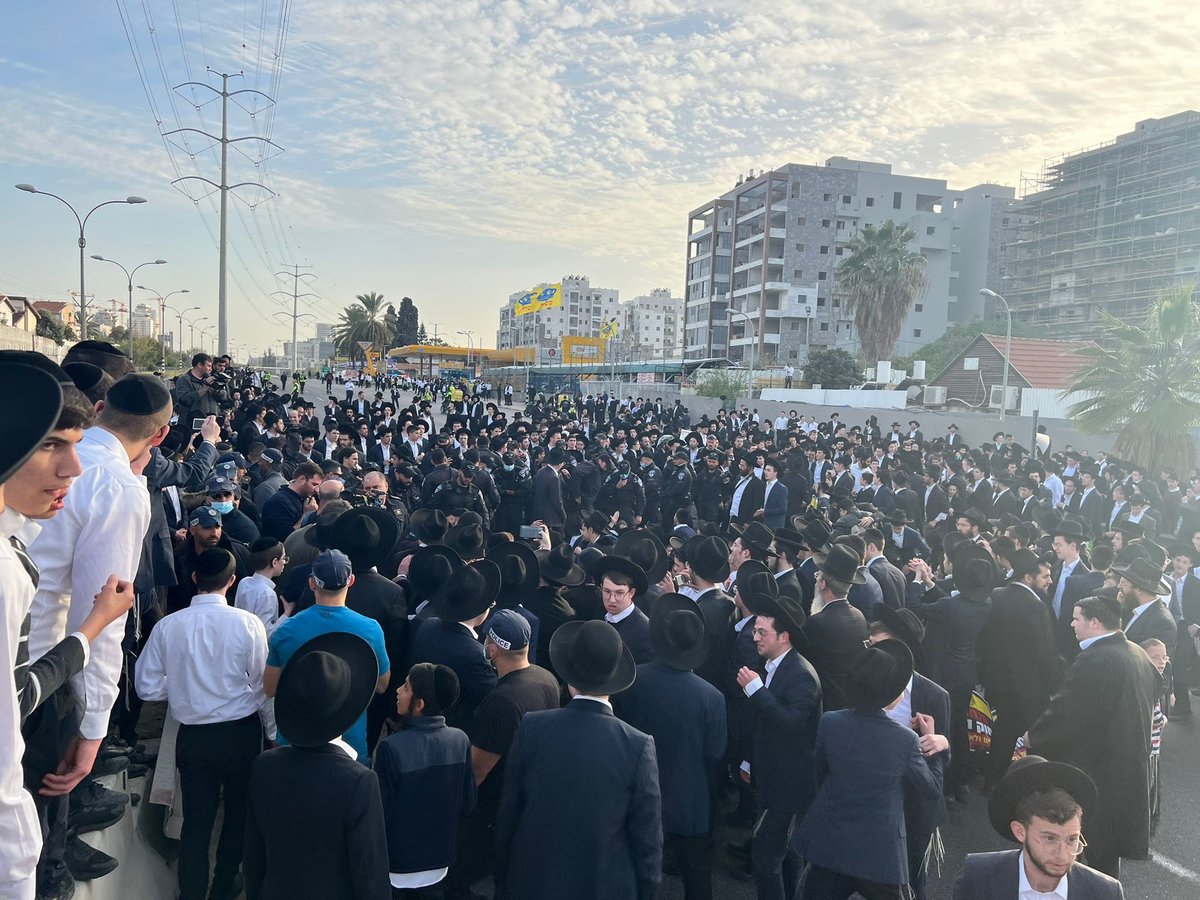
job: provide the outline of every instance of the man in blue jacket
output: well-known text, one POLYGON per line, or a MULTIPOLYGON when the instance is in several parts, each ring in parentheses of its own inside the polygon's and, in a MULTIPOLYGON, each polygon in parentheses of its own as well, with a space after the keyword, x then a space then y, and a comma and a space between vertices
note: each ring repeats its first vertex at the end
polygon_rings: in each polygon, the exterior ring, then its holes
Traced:
POLYGON ((453 863, 460 821, 475 805, 476 789, 470 754, 470 740, 462 730, 447 726, 443 713, 454 705, 459 695, 459 681, 453 670, 442 664, 420 663, 413 666, 397 693, 396 709, 401 719, 401 729, 378 745, 374 766, 379 778, 387 831, 390 877, 394 897, 418 898, 441 896, 441 885, 453 863))

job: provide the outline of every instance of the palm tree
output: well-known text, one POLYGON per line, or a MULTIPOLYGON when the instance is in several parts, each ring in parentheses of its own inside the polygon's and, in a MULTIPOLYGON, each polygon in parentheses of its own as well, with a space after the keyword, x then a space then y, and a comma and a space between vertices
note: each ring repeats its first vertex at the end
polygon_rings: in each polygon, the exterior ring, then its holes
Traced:
POLYGON ((889 219, 880 226, 866 225, 845 245, 849 255, 836 269, 836 280, 840 299, 853 314, 855 327, 861 343, 863 360, 869 364, 890 359, 911 306, 927 287, 926 261, 920 254, 909 249, 909 245, 917 236, 912 230, 889 219))
POLYGON ((1195 282, 1183 282, 1165 289, 1157 297, 1141 327, 1108 316, 1100 327, 1100 346, 1079 351, 1089 362, 1077 373, 1067 392, 1086 391, 1093 396, 1073 404, 1068 414, 1081 430, 1088 433, 1116 433, 1113 455, 1147 466, 1155 474, 1163 470, 1184 473, 1194 466, 1195 448, 1192 431, 1200 427, 1200 305, 1197 301, 1195 282))
POLYGON ((336 352, 347 355, 351 362, 363 355, 359 347, 359 342, 369 342, 380 354, 387 349, 393 330, 389 316, 390 307, 385 306, 383 294, 371 293, 356 296, 356 304, 343 309, 340 320, 332 331, 336 352))

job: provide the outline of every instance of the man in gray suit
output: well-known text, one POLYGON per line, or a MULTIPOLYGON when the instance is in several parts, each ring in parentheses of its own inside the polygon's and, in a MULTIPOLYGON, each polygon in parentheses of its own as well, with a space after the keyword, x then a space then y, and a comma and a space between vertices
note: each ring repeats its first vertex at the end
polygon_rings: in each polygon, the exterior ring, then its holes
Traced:
POLYGON ((1004 838, 1021 844, 1021 849, 968 855, 965 866, 955 886, 953 900, 1017 900, 1022 897, 1064 894, 1074 900, 1122 900, 1121 882, 1076 861, 1087 845, 1082 836, 1097 799, 1096 785, 1084 771, 1068 764, 1051 762, 1032 754, 1013 764, 993 792, 988 805, 992 827, 1004 838), (1058 890, 1066 878, 1066 891, 1058 890))

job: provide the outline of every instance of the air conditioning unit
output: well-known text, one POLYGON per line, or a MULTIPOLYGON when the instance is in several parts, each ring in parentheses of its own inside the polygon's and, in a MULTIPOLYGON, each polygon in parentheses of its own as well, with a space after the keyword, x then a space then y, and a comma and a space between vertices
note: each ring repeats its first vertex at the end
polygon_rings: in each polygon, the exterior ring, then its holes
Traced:
MULTIPOLYGON (((992 385, 990 388, 988 405, 990 409, 1000 409, 1003 388, 1003 385, 992 385)), ((1018 408, 1019 394, 1019 387, 1015 386, 1008 386, 1008 393, 1007 402, 1004 409, 1009 412, 1018 408)))
POLYGON ((947 388, 944 386, 926 386, 923 390, 923 405, 927 407, 938 407, 945 406, 947 401, 947 388))

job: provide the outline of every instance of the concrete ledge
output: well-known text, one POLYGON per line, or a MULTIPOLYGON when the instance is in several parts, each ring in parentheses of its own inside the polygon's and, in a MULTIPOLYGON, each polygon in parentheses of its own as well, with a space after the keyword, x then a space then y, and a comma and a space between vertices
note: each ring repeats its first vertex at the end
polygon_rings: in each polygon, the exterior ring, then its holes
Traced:
POLYGON ((138 793, 142 798, 137 806, 130 808, 120 822, 110 828, 80 836, 84 842, 116 858, 120 864, 112 873, 89 882, 77 882, 75 897, 80 900, 173 900, 177 887, 176 869, 153 849, 139 826, 141 816, 148 815, 149 821, 144 824, 161 828, 161 816, 155 816, 146 798, 150 787, 145 777, 129 780, 122 773, 100 779, 101 783, 112 789, 138 793))

